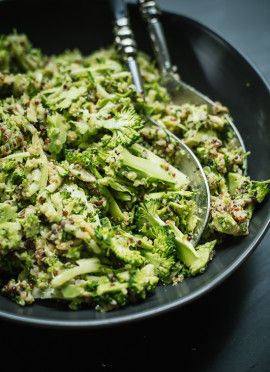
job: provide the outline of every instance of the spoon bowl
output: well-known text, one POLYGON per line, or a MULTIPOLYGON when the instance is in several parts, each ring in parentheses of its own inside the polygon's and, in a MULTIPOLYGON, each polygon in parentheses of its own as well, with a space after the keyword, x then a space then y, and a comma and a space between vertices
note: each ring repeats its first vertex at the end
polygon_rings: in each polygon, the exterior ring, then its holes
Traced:
MULTIPOLYGON (((210 209, 210 193, 208 183, 202 167, 199 161, 193 152, 176 136, 164 128, 150 117, 146 117, 148 124, 158 127, 166 133, 167 141, 179 147, 181 156, 177 159, 175 159, 176 167, 181 171, 189 178, 192 188, 195 192, 195 200, 198 207, 197 212, 198 216, 198 220, 195 231, 192 237, 192 241, 195 246, 198 243, 208 221, 210 209)), ((127 67, 131 74, 134 85, 138 94, 144 96, 144 91, 140 71, 136 59, 137 49, 135 40, 130 25, 127 9, 127 3, 123 0, 111 0, 111 6, 115 24, 114 30, 115 38, 115 43, 122 58, 126 63, 127 67)))

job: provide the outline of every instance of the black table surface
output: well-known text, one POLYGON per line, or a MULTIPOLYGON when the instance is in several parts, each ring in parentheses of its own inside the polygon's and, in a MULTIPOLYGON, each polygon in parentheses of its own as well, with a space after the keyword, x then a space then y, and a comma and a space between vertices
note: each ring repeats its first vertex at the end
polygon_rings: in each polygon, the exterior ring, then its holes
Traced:
MULTIPOLYGON (((86 370, 92 371, 101 369, 114 370, 153 370, 158 367, 162 367, 168 371, 173 370, 228 371, 270 371, 270 257, 269 253, 270 235, 269 232, 251 257, 224 283, 214 291, 182 309, 149 320, 120 327, 93 331, 64 331, 32 328, 0 321, 0 346, 2 363, 7 360, 11 369, 17 366, 47 371, 61 368, 65 362, 75 371, 86 370), (52 363, 52 357, 58 358, 52 363)), ((160 0, 161 8, 174 12, 190 16, 213 29, 246 55, 259 69, 270 83, 270 0, 160 0)))

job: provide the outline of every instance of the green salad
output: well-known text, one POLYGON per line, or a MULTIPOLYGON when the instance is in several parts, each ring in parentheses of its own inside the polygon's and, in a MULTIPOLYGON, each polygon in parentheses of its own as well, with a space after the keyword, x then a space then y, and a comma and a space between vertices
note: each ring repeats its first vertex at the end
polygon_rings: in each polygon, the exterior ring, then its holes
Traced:
POLYGON ((178 106, 172 103, 166 91, 160 84, 160 76, 155 66, 146 55, 140 54, 138 60, 141 67, 145 90, 145 99, 137 95, 129 73, 113 47, 83 57, 79 51, 67 51, 60 55, 48 57, 32 46, 25 35, 12 34, 0 37, 0 291, 21 305, 28 305, 37 300, 65 301, 72 310, 87 306, 104 312, 144 299, 159 284, 177 284, 187 277, 202 273, 213 256, 215 247, 228 235, 238 236, 247 235, 250 221, 256 204, 262 202, 269 191, 269 181, 252 181, 242 173, 247 154, 236 146, 228 121, 229 113, 225 107, 217 103, 213 112, 209 112, 207 106, 182 105, 178 106), (195 248, 192 241, 198 220, 195 191, 187 176, 180 171, 177 162, 181 155, 176 143, 169 139, 161 127, 166 127, 184 141, 195 153, 203 166, 211 191, 211 209, 209 223, 200 243, 195 248), (149 125, 143 118, 149 114, 160 124, 160 128, 149 125))

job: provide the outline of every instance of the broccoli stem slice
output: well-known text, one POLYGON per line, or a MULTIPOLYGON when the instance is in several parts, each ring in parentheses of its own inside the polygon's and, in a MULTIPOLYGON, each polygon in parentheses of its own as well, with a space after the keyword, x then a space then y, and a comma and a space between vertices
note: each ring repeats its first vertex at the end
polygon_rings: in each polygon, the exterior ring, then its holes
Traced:
POLYGON ((172 165, 168 163, 165 159, 160 158, 159 156, 155 154, 151 151, 136 143, 132 145, 131 149, 135 151, 136 154, 145 157, 156 168, 164 169, 165 167, 167 170, 167 175, 169 175, 173 181, 175 183, 180 186, 186 186, 189 182, 188 177, 183 173, 172 165))
MULTIPOLYGON (((123 165, 124 165, 137 171, 144 173, 147 177, 155 179, 171 184, 176 184, 177 180, 170 172, 164 169, 164 162, 160 158, 160 162, 158 163, 149 159, 138 157, 130 153, 127 149, 123 148, 121 152, 123 165)), ((181 179, 181 185, 183 182, 181 179)), ((166 162, 165 165, 166 168, 166 162)))
POLYGON ((192 263, 194 259, 198 258, 198 256, 191 242, 187 240, 183 233, 178 229, 172 221, 167 221, 167 224, 170 226, 174 233, 177 244, 178 251, 178 255, 181 260, 184 259, 184 263, 188 266, 192 263))
MULTIPOLYGON (((104 186, 99 183, 96 184, 99 186, 100 191, 107 199, 109 205, 109 209, 112 216, 115 220, 121 222, 125 220, 125 216, 118 205, 110 191, 104 186)), ((97 169, 94 169, 94 172, 93 172, 96 178, 100 180, 102 177, 100 173, 99 173, 97 169)))
POLYGON ((82 259, 77 261, 78 266, 72 267, 74 268, 67 269, 62 272, 55 277, 53 279, 51 283, 52 287, 56 288, 62 285, 68 281, 79 275, 81 275, 89 273, 97 272, 100 270, 101 266, 99 260, 96 258, 90 258, 88 259, 82 259))
MULTIPOLYGON (((115 220, 120 222, 125 220, 125 216, 118 205, 110 191, 104 186, 99 184, 100 192, 107 198, 109 206, 109 209, 112 216, 115 220)), ((95 169, 95 175, 97 179, 102 179, 102 177, 98 171, 99 170, 95 169)))
POLYGON ((20 161, 25 158, 27 158, 31 156, 30 152, 26 152, 28 151, 24 152, 16 152, 12 154, 5 156, 7 157, 1 158, 1 162, 5 161, 6 160, 11 160, 11 159, 13 160, 20 161))
POLYGON ((168 221, 168 225, 170 226, 174 233, 176 242, 177 254, 181 262, 182 262, 189 268, 191 275, 195 275, 202 272, 206 269, 207 264, 211 258, 211 253, 216 243, 216 241, 211 242, 211 245, 207 245, 199 246, 196 250, 193 246, 192 243, 187 240, 182 232, 177 228, 173 222, 168 221))
POLYGON ((110 192, 106 187, 102 186, 100 188, 101 193, 106 197, 109 205, 109 209, 112 216, 115 220, 120 222, 125 220, 125 216, 121 210, 119 206, 110 192))

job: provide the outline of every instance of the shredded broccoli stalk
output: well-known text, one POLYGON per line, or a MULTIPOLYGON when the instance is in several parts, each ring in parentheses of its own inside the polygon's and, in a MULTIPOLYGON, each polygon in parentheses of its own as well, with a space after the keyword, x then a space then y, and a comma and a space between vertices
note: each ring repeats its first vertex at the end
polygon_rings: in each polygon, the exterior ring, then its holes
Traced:
POLYGON ((69 269, 66 269, 55 277, 53 279, 51 282, 52 287, 55 288, 62 286, 62 285, 76 277, 84 274, 93 273, 99 271, 100 267, 98 259, 94 258, 90 258, 88 259, 82 259, 77 261, 77 266, 74 267, 69 269))

